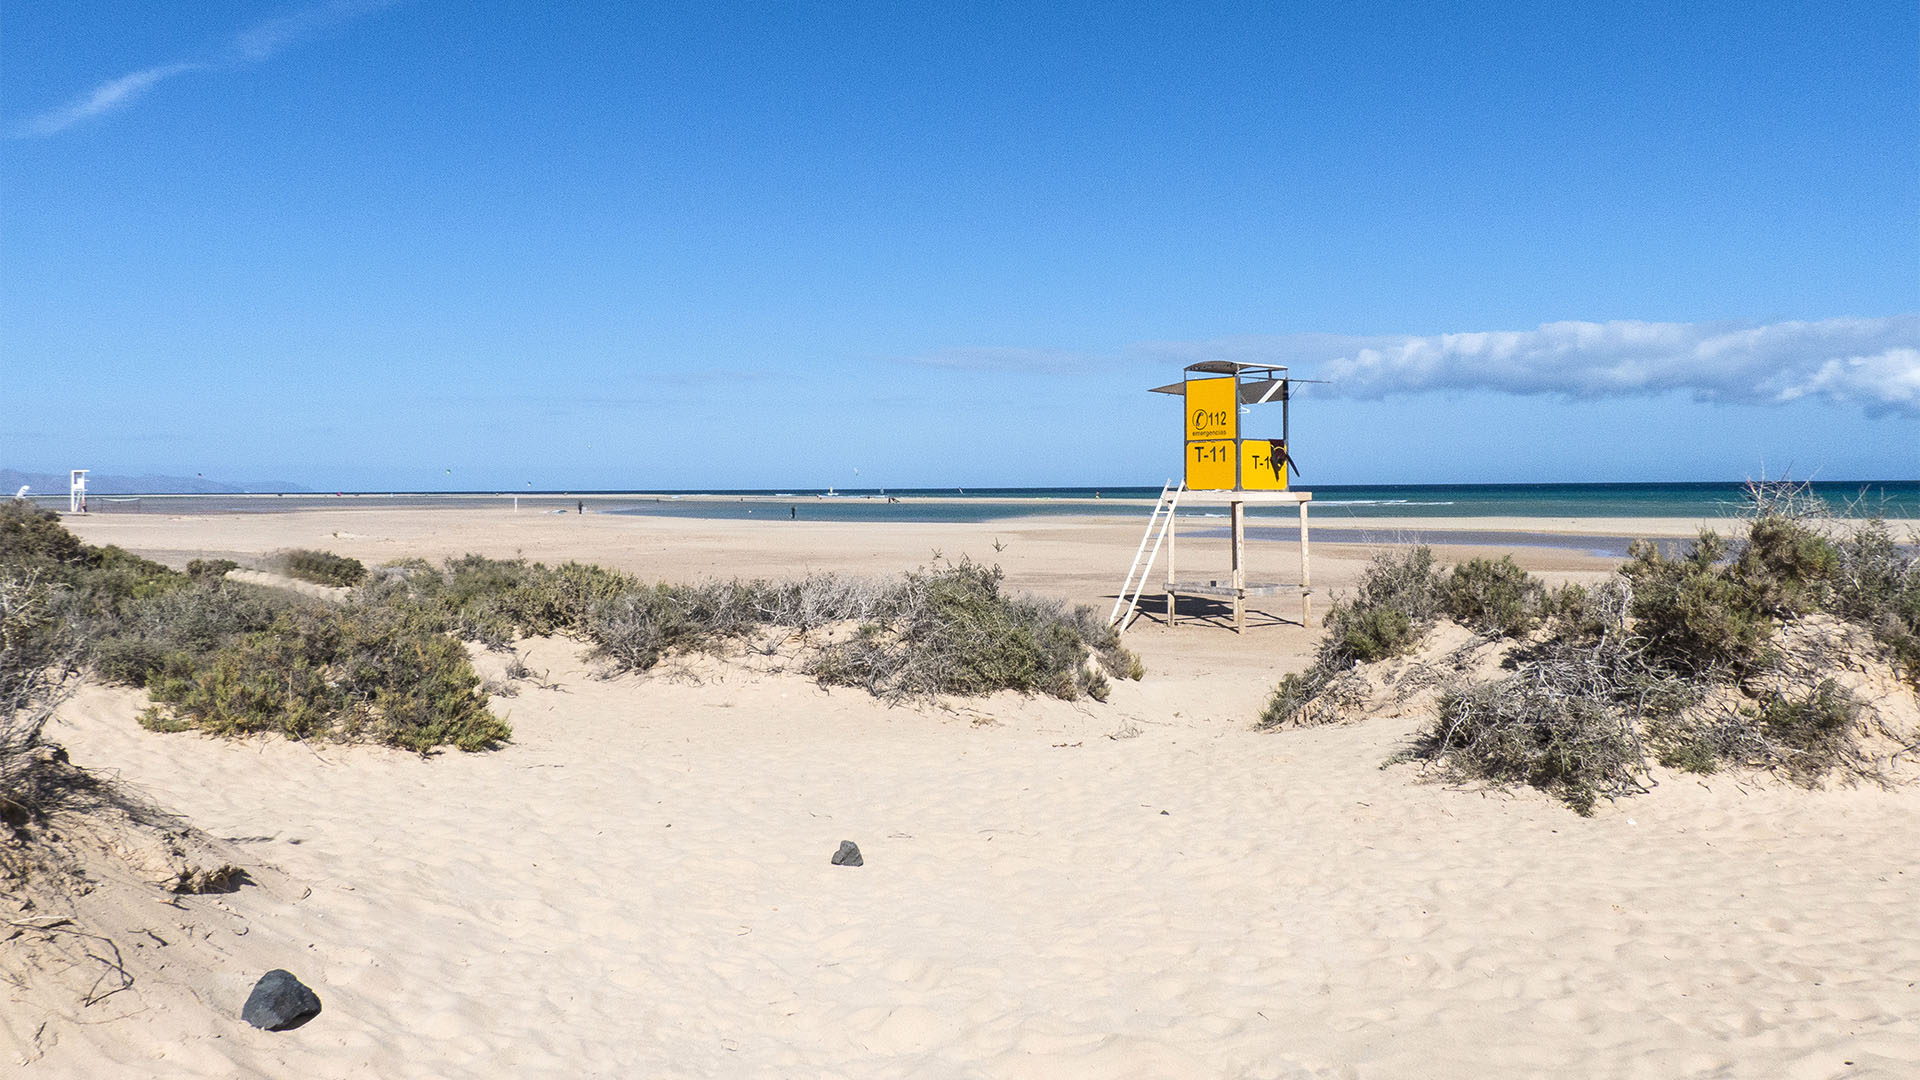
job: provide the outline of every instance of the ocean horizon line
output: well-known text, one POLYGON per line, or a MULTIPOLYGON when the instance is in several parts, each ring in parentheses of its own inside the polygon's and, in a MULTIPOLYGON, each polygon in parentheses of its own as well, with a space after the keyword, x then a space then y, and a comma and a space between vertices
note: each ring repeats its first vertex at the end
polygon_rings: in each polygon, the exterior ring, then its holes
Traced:
MULTIPOLYGON (((903 488, 509 489, 254 493, 89 493, 88 509, 97 512, 137 512, 164 507, 170 512, 267 512, 315 509, 344 500, 353 504, 452 509, 497 506, 504 502, 544 512, 590 512, 594 513, 715 518, 874 521, 982 521, 1008 517, 1087 515, 1110 505, 1118 513, 1134 513, 1160 496, 1158 486, 956 487, 903 488)), ((1520 518, 1721 518, 1741 515, 1752 503, 1746 481, 1307 485, 1316 519, 1405 517, 1520 518)), ((1920 519, 1920 480, 1848 480, 1795 483, 1839 516, 1920 519)), ((63 492, 29 496, 43 505, 63 508, 68 496, 63 492)), ((1294 513, 1291 508, 1255 506, 1248 511, 1254 518, 1294 513)))

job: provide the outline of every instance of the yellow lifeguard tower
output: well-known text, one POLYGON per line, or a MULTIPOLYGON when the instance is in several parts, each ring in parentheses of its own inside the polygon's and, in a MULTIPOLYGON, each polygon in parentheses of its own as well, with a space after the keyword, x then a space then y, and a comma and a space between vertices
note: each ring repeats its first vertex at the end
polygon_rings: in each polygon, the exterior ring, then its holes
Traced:
POLYGON ((1290 400, 1294 383, 1284 366, 1212 360, 1187 366, 1182 381, 1155 388, 1151 392, 1181 396, 1184 406, 1183 470, 1181 483, 1164 487, 1110 621, 1123 631, 1131 620, 1163 541, 1169 554, 1165 587, 1168 625, 1177 622, 1177 596, 1184 595, 1230 600, 1236 633, 1244 630, 1246 599, 1299 590, 1302 598, 1301 624, 1311 624, 1311 596, 1308 529, 1309 492, 1292 490, 1290 482, 1296 472, 1289 450, 1290 400), (1298 506, 1301 579, 1296 583, 1247 580, 1245 568, 1245 508, 1249 503, 1298 506), (1227 576, 1181 578, 1176 572, 1176 511, 1183 501, 1190 505, 1227 506, 1230 532, 1230 563, 1227 576), (1280 404, 1280 438, 1247 438, 1240 419, 1257 405, 1280 404))

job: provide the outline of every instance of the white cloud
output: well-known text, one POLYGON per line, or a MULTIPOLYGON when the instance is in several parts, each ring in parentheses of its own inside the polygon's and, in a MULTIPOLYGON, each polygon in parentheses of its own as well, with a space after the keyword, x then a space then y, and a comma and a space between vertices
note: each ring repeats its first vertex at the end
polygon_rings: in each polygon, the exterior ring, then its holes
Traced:
POLYGON ((1393 339, 1342 351, 1317 368, 1334 393, 1363 398, 1432 390, 1461 389, 1588 398, 1679 391, 1707 402, 1769 403, 1816 396, 1870 410, 1920 414, 1920 314, 1884 318, 1847 318, 1750 326, 1629 321, 1549 323, 1532 330, 1462 333, 1393 339))
POLYGON ((1873 355, 1827 360, 1818 370, 1804 380, 1781 391, 1780 400, 1787 401, 1818 393, 1836 400, 1861 404, 1870 412, 1894 412, 1920 415, 1920 348, 1894 347, 1873 355))
POLYGON ((178 62, 150 67, 112 79, 62 105, 30 119, 16 130, 16 137, 41 137, 54 135, 91 118, 129 106, 162 81, 189 72, 256 64, 346 21, 392 5, 398 0, 334 0, 247 27, 228 40, 218 60, 178 62))

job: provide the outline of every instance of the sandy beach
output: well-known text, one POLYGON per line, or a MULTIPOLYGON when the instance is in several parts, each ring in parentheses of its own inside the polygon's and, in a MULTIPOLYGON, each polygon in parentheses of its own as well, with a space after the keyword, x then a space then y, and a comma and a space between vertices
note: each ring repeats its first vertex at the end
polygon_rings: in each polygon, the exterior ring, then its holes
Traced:
MULTIPOLYGON (((515 733, 499 751, 424 757, 388 749, 153 733, 137 725, 140 693, 83 686, 48 732, 79 764, 118 776, 229 846, 253 882, 230 894, 134 900, 125 882, 74 899, 77 917, 144 932, 122 942, 131 989, 48 1017, 17 993, 0 1016, 0 1054, 30 1077, 1485 1077, 1905 1077, 1920 1059, 1920 789, 1841 786, 1809 792, 1764 777, 1657 775, 1655 789, 1582 818, 1540 793, 1460 790, 1388 761, 1408 740, 1412 718, 1264 734, 1252 725, 1277 678, 1306 664, 1318 634, 1282 596, 1236 636, 1217 615, 1169 629, 1152 606, 1126 637, 1148 671, 1102 704, 1002 696, 900 708, 784 670, 782 650, 672 661, 646 675, 599 679, 577 642, 536 638, 518 649, 539 680, 494 703, 515 733), (252 981, 271 967, 291 970, 320 994, 325 1011, 301 1029, 267 1034, 236 1019, 252 981), (830 865, 840 840, 858 842, 865 866, 830 865)), ((170 563, 312 546, 375 563, 466 554, 596 562, 659 580, 793 576, 817 569, 891 576, 941 556, 1000 564, 1012 588, 1108 608, 1139 542, 1143 513, 954 524, 764 521, 359 507, 280 514, 102 514, 66 519, 77 536, 170 563)), ((1367 529, 1687 538, 1703 523, 1690 519, 1369 519, 1367 529)), ((1513 545, 1437 545, 1442 561, 1505 552, 1551 581, 1599 580, 1617 561, 1567 547, 1513 545)), ((1364 543, 1313 544, 1317 609, 1352 582, 1370 552, 1364 543)), ((1299 559, 1293 544, 1256 539, 1249 560, 1289 578, 1299 559)), ((1181 540, 1184 565, 1227 567, 1224 539, 1181 540)), ((507 658, 479 651, 476 666, 497 674, 507 658)))

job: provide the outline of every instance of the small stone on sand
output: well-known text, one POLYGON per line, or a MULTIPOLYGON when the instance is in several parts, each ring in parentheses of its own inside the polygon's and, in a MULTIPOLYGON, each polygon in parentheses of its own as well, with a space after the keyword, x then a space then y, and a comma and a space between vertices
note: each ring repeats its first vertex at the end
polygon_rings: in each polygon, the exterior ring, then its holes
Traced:
POLYGON ((321 1004, 316 994, 289 972, 282 969, 274 969, 265 974, 256 984, 243 1007, 242 1019, 254 1026, 272 1031, 284 1030, 298 1026, 321 1011, 321 1004))

